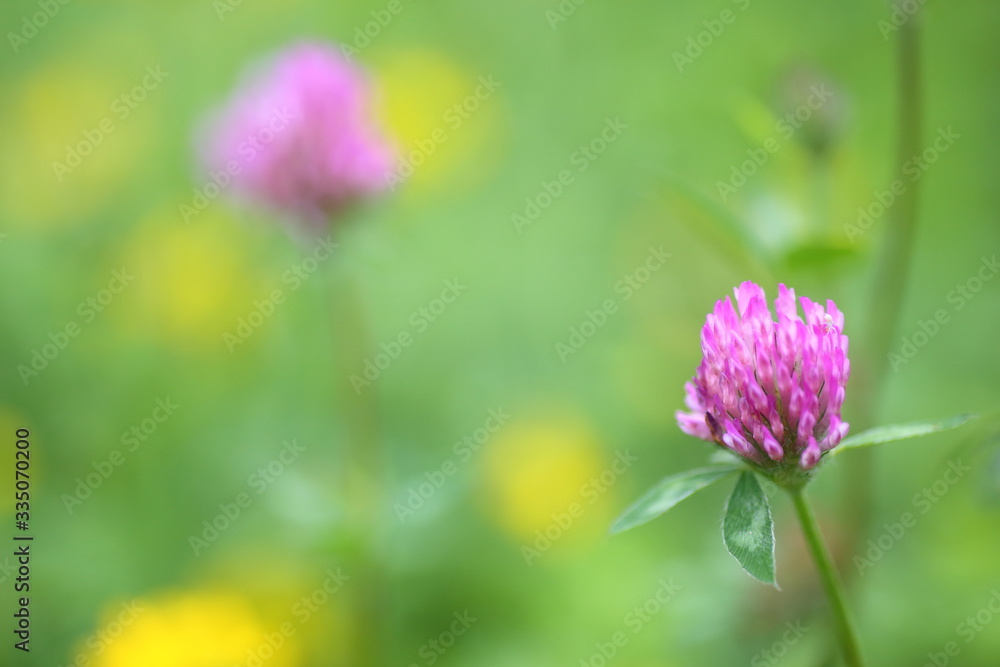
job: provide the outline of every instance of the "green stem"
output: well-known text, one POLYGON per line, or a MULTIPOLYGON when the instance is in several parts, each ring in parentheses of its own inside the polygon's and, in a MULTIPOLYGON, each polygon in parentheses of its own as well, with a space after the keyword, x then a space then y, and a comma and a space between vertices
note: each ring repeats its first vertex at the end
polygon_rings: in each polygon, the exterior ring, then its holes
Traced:
POLYGON ((789 490, 805 537, 819 572, 822 583, 829 602, 846 665, 850 667, 862 667, 863 663, 856 634, 846 604, 844 590, 833 564, 832 559, 820 533, 817 521, 802 488, 789 490))
MULTIPOLYGON (((893 177, 905 185, 905 190, 899 195, 887 220, 870 301, 868 338, 865 351, 866 363, 858 366, 861 371, 856 394, 858 409, 853 425, 862 430, 875 425, 880 396, 885 383, 888 360, 907 286, 912 252, 917 225, 920 181, 911 181, 902 171, 904 163, 921 152, 922 109, 919 24, 921 19, 919 10, 900 27, 898 38, 897 126, 896 171, 893 177)), ((872 505, 873 467, 873 451, 862 451, 854 458, 845 477, 851 487, 847 498, 852 498, 849 514, 854 517, 853 542, 857 547, 868 524, 872 505)))
POLYGON ((920 84, 919 15, 914 15, 900 27, 898 59, 899 74, 898 89, 898 130, 895 178, 905 183, 905 189, 898 197, 894 206, 894 214, 889 216, 881 251, 881 258, 875 279, 878 289, 874 290, 870 313, 872 350, 878 363, 875 367, 879 385, 884 378, 888 351, 891 346, 907 283, 917 220, 920 181, 913 181, 902 174, 903 165, 922 150, 920 143, 922 119, 920 84))
POLYGON ((350 574, 356 583, 354 595, 355 628, 352 633, 355 641, 352 663, 361 667, 375 667, 383 663, 382 653, 386 645, 383 631, 388 589, 381 561, 383 533, 382 511, 383 489, 383 462, 378 429, 378 401, 374 385, 356 388, 349 378, 352 373, 360 375, 364 360, 370 353, 372 342, 365 305, 357 279, 348 268, 343 276, 335 329, 343 357, 343 379, 341 387, 344 409, 340 412, 346 422, 347 438, 344 487, 350 525, 349 564, 350 574))

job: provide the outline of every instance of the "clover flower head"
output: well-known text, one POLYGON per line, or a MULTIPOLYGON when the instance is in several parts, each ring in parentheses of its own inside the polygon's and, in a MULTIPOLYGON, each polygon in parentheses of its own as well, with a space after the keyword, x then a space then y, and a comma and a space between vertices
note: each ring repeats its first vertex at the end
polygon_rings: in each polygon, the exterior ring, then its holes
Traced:
POLYGON ((227 175, 232 193, 241 200, 291 217, 311 228, 320 228, 351 204, 384 189, 396 158, 376 127, 370 108, 368 84, 363 72, 331 46, 315 42, 303 42, 284 50, 251 74, 227 104, 206 125, 200 142, 203 163, 215 175, 227 175))
POLYGON ((735 289, 736 307, 728 296, 717 302, 712 313, 708 314, 701 335, 703 359, 691 381, 685 384, 687 412, 679 410, 676 415, 681 431, 717 444, 766 469, 795 466, 807 470, 815 466, 823 454, 836 446, 849 430, 840 415, 850 370, 847 336, 842 333, 845 318, 831 299, 823 306, 803 296, 800 301, 805 318, 798 315, 794 291, 781 284, 775 304, 776 321, 769 310, 763 288, 749 281, 735 289))

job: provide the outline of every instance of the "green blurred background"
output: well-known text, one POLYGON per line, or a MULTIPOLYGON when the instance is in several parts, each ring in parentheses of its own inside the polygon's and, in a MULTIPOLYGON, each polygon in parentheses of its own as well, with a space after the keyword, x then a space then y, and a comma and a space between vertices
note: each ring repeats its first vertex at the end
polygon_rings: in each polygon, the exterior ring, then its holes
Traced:
MULTIPOLYGON (((723 549, 718 530, 726 488, 710 488, 655 523, 611 539, 605 533, 614 516, 659 478, 704 462, 710 449, 678 432, 673 416, 700 355, 698 331, 712 304, 745 278, 760 281, 772 297, 781 281, 816 299, 835 298, 854 337, 863 332, 885 217, 852 240, 846 230, 893 179, 896 128, 894 37, 878 27, 892 12, 885 2, 800 3, 787 0, 687 3, 516 0, 508 3, 428 2, 380 2, 13 2, 2 6, 0 129, 0 341, 6 362, 0 405, 6 471, 12 471, 15 428, 32 431, 33 647, 29 657, 11 649, 12 555, 0 560, 4 606, 2 664, 207 667, 254 664, 297 666, 351 665, 363 597, 352 578, 306 615, 301 605, 358 555, 344 477, 360 402, 379 414, 368 426, 382 475, 375 534, 384 595, 377 610, 385 665, 832 665, 823 598, 784 497, 775 499, 780 593, 750 580, 723 549), (251 63, 304 36, 351 44, 375 81, 380 119, 405 155, 442 127, 446 136, 405 184, 355 215, 339 235, 339 252, 293 291, 281 276, 311 252, 266 219, 216 199, 186 222, 180 212, 208 182, 194 160, 196 129, 251 63), (358 398, 343 386, 360 367, 347 284, 355 285, 376 346, 409 332, 414 340, 358 398), (287 299, 231 352, 222 338, 278 287, 287 299), (780 147, 724 202, 717 185, 771 137, 780 147), (109 117, 114 127, 76 169, 58 175, 52 165, 109 117), (244 492, 253 502, 196 556, 191 540, 244 492), (617 309, 573 355, 556 351, 609 298, 617 309), (18 371, 72 321, 80 330, 36 376, 18 371), (824 86, 834 94, 787 137, 779 120, 809 102, 810 86, 824 86), (124 118, 115 101, 141 83, 149 66, 167 73, 124 118), (670 255, 629 296, 615 284, 647 262, 652 247, 670 255), (446 113, 476 91, 481 76, 500 83, 461 123, 446 113), (466 289, 424 328, 415 312, 434 303, 450 279, 466 289), (119 450, 121 463, 78 504, 66 500, 119 450), (118 269, 134 277, 96 313, 81 304, 101 296, 118 269), (592 161, 579 153, 617 120, 621 128, 592 161), (399 510, 442 472, 446 480, 411 514, 399 510), (286 622, 295 630, 272 655, 262 648, 286 622), (274 465, 288 440, 304 448, 291 462, 274 465), (551 203, 543 195, 564 169, 571 174, 551 203), (178 406, 161 424, 153 421, 159 399, 178 406), (482 433, 492 409, 506 415, 493 433, 482 433), (808 630, 789 643, 786 622, 808 630), (129 451, 133 426, 148 433, 129 451), (262 486, 255 470, 280 470, 262 486), (605 659, 617 632, 627 640, 605 659), (626 451, 636 462, 612 467, 626 451), (454 447, 469 436, 482 447, 454 447)), ((920 226, 894 350, 943 308, 951 319, 889 378, 877 412, 882 423, 994 410, 998 398, 1000 281, 989 280, 959 307, 948 295, 1000 249, 998 206, 1000 5, 961 0, 925 8, 925 147, 945 127, 960 135, 921 176, 920 226)), ((958 624, 986 607, 998 587, 1000 468, 993 417, 964 430, 887 446, 876 453, 872 541, 908 511, 918 520, 854 581, 851 598, 870 665, 921 665, 952 640, 961 648, 948 665, 997 665, 1000 619, 967 641, 958 624), (925 511, 915 495, 939 482, 956 459, 972 468, 925 511)), ((857 573, 855 555, 838 548, 851 482, 846 462, 827 465, 813 489, 818 513, 845 571, 857 573)), ((13 479, 5 471, 0 486, 2 524, 13 526, 13 479)), ((848 386, 847 419, 859 411, 848 386)))

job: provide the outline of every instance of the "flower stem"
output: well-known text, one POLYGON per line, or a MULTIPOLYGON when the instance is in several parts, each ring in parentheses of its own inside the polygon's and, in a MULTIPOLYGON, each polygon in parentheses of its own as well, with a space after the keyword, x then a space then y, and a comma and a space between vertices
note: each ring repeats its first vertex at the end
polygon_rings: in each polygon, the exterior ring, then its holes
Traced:
MULTIPOLYGON (((902 170, 907 161, 921 152, 922 104, 921 86, 920 25, 922 17, 919 9, 899 28, 897 44, 897 134, 894 178, 905 185, 905 189, 897 198, 887 219, 873 281, 872 298, 869 303, 869 322, 865 350, 867 362, 858 366, 860 373, 857 388, 857 418, 851 420, 855 427, 861 430, 874 427, 888 368, 888 360, 908 282, 912 251, 918 219, 919 181, 912 181, 902 170)), ((849 485, 849 515, 854 517, 852 541, 857 548, 867 528, 872 509, 873 465, 874 450, 858 451, 848 465, 849 473, 844 477, 849 485)))
POLYGON ((364 299, 357 279, 347 268, 340 289, 340 300, 336 328, 345 370, 341 386, 343 402, 342 416, 346 423, 347 439, 344 488, 349 520, 349 542, 348 566, 355 585, 354 598, 354 621, 352 663, 360 667, 376 667, 384 662, 383 651, 386 645, 383 620, 386 614, 388 588, 381 558, 383 535, 382 515, 383 487, 383 454, 378 429, 378 402, 374 387, 355 388, 349 378, 350 373, 359 369, 369 354, 372 340, 364 299))
POLYGON ((833 564, 832 559, 820 533, 817 521, 802 488, 789 489, 805 537, 819 572, 830 606, 846 666, 851 667, 862 667, 863 663, 857 638, 846 604, 844 590, 833 564))
POLYGON ((878 289, 874 290, 870 313, 872 351, 875 355, 877 379, 875 390, 884 378, 889 351, 908 283, 910 262, 917 223, 920 183, 909 178, 903 173, 904 165, 922 150, 920 143, 922 126, 920 49, 919 28, 921 18, 919 11, 900 27, 898 44, 897 121, 898 127, 895 177, 906 182, 905 190, 896 199, 894 214, 888 218, 875 280, 878 289))

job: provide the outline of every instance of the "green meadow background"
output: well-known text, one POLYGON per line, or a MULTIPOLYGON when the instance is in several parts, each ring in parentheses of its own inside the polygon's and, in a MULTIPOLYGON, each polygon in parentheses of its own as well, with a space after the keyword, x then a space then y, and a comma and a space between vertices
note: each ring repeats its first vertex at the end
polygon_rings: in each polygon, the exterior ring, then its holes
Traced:
MULTIPOLYGON (((0 377, 0 564, 2 665, 355 667, 357 637, 374 631, 358 610, 372 605, 383 665, 570 666, 835 665, 824 602, 785 497, 774 498, 780 593, 748 578, 721 544, 719 526, 728 483, 707 490, 653 523, 609 539, 612 519, 659 478, 704 463, 712 449, 680 433, 673 418, 700 357, 699 328, 715 301, 749 278, 774 296, 780 281, 815 299, 836 299, 856 352, 863 337, 896 169, 895 39, 888 2, 752 0, 671 3, 533 0, 498 3, 404 0, 364 2, 12 1, 0 6, 0 343, 5 371, 0 377), (383 197, 355 211, 333 235, 334 251, 290 238, 278 221, 233 205, 197 165, 198 128, 255 62, 304 37, 346 44, 372 77, 376 113, 412 170, 383 197), (14 651, 14 440, 19 427, 31 431, 31 653, 14 651), (380 476, 354 497, 343 480, 358 458, 372 461, 380 476), (357 497, 367 498, 374 549, 358 559, 357 497), (383 596, 368 600, 354 566, 380 573, 383 596)), ((900 188, 921 187, 919 226, 878 419, 886 423, 978 412, 984 417, 961 430, 885 446, 874 453, 872 522, 856 554, 845 539, 854 485, 847 457, 826 464, 811 493, 824 529, 851 584, 850 598, 870 664, 990 666, 1000 651, 1000 574, 1000 473, 995 406, 1000 395, 998 227, 1000 5, 960 0, 924 7, 924 164, 900 188)), ((862 410, 849 385, 845 411, 849 422, 862 410)))

